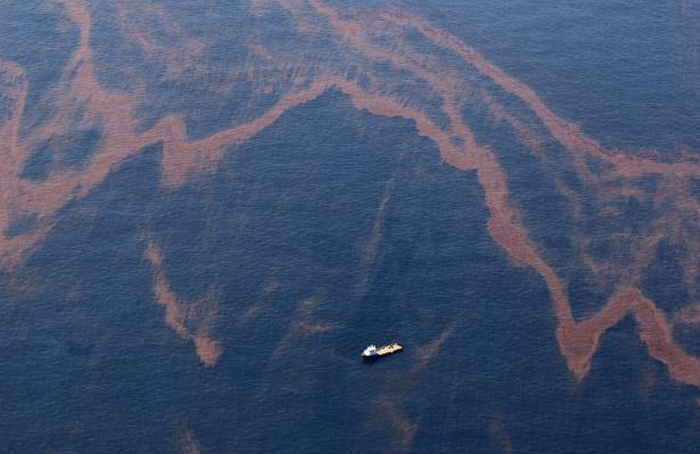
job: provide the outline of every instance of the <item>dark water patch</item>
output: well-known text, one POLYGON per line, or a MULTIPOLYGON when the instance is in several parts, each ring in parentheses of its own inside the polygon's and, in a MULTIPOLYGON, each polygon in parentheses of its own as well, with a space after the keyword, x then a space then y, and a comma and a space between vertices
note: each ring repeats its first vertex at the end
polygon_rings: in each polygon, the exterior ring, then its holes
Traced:
POLYGON ((76 356, 87 356, 93 353, 95 345, 91 343, 83 341, 71 340, 67 342, 67 349, 69 354, 76 356))
POLYGON ((665 451, 683 453, 693 453, 698 441, 695 420, 697 416, 694 390, 670 380, 663 366, 659 374, 657 362, 650 358, 639 337, 638 329, 632 318, 628 317, 603 336, 600 348, 593 360, 593 367, 577 396, 578 407, 567 424, 572 424, 572 442, 579 442, 571 452, 588 452, 608 449, 624 453, 665 451), (686 402, 679 406, 677 402, 686 402))
POLYGON ((102 137, 102 133, 101 128, 95 127, 87 130, 78 132, 78 137, 71 141, 71 145, 67 146, 65 150, 67 153, 64 154, 63 159, 67 167, 79 167, 85 164, 99 147, 102 137))
POLYGON ((655 214, 654 205, 654 201, 649 199, 645 200, 641 200, 635 197, 628 197, 620 196, 605 204, 603 208, 614 214, 607 216, 600 215, 596 218, 600 223, 598 227, 593 227, 593 220, 588 226, 595 228, 594 232, 601 236, 610 236, 612 229, 621 230, 635 238, 639 238, 643 237, 655 214), (610 227, 611 230, 606 231, 606 227, 610 227))
POLYGON ((692 178, 689 183, 691 193, 700 203, 700 178, 692 178))
POLYGON ((101 128, 95 128, 79 130, 60 136, 54 137, 40 144, 27 160, 21 174, 21 178, 36 181, 45 179, 53 172, 59 172, 69 169, 81 169, 98 149, 102 139, 102 133, 101 128))
MULTIPOLYGON (((692 325, 676 324, 674 328, 673 336, 676 341, 685 351, 694 356, 700 355, 700 342, 698 341, 699 335, 698 324, 692 325)), ((678 314, 677 313, 668 314, 669 318, 673 318, 673 316, 678 314)))
POLYGON ((661 179, 659 175, 648 175, 640 179, 635 182, 637 186, 645 192, 651 194, 656 193, 659 187, 661 179))
POLYGON ((20 175, 22 179, 36 180, 42 180, 47 178, 51 171, 51 168, 55 160, 54 152, 51 148, 50 142, 47 141, 40 145, 34 153, 27 159, 20 175))
POLYGON ((683 251, 666 240, 662 240, 657 247, 653 260, 643 276, 643 290, 646 295, 655 302, 656 306, 667 313, 671 313, 688 300, 688 290, 684 281, 683 267, 681 262, 683 251))
POLYGON ((16 106, 16 99, 5 96, 3 93, 0 93, 0 124, 3 124, 8 121, 13 113, 16 106))
POLYGON ((61 6, 48 4, 37 0, 29 0, 24 2, 14 3, 11 7, 7 4, 0 15, 0 58, 15 62, 24 68, 29 85, 26 103, 26 118, 23 124, 23 131, 48 119, 54 111, 52 105, 44 101, 60 78, 62 71, 69 59, 78 40, 77 28, 65 27, 61 6))
MULTIPOLYGON (((120 32, 117 11, 117 7, 108 1, 100 0, 99 7, 92 8, 91 17, 93 26, 91 30, 90 40, 92 57, 97 70, 95 75, 100 84, 105 88, 116 91, 129 92, 140 88, 144 80, 156 73, 148 59, 140 52, 135 44, 129 40, 129 36, 120 32)), ((162 76, 162 72, 158 73, 162 76)))
POLYGON ((13 238, 19 235, 25 234, 31 231, 36 226, 37 220, 36 214, 32 213, 18 213, 13 216, 10 223, 3 233, 4 236, 9 239, 13 238))
POLYGON ((607 285, 598 281, 588 269, 583 267, 575 267, 566 269, 562 276, 567 286, 567 292, 571 301, 572 313, 575 319, 581 321, 596 314, 606 303, 615 289, 615 284, 607 285))

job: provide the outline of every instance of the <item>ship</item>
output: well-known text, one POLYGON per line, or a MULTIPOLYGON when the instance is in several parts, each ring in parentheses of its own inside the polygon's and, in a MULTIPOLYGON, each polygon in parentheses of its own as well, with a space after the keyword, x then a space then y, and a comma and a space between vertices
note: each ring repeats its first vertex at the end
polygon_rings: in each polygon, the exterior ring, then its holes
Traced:
POLYGON ((366 360, 373 360, 399 352, 404 348, 399 343, 393 343, 388 345, 378 347, 375 345, 370 345, 362 352, 361 357, 366 360))

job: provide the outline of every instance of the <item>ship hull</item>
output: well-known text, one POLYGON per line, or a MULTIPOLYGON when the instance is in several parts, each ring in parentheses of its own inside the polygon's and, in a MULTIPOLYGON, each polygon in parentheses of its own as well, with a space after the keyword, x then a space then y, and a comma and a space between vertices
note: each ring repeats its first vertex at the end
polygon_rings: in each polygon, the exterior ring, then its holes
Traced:
POLYGON ((380 358, 394 354, 402 351, 403 347, 396 343, 386 345, 376 349, 376 346, 372 345, 365 350, 361 355, 362 359, 366 361, 374 361, 380 358))
POLYGON ((374 362, 378 360, 384 356, 378 355, 373 355, 371 356, 363 356, 361 357, 364 362, 368 362, 369 363, 374 362))
POLYGON ((401 353, 402 350, 397 350, 392 352, 368 356, 361 355, 362 360, 366 362, 374 362, 380 359, 400 353, 401 353))

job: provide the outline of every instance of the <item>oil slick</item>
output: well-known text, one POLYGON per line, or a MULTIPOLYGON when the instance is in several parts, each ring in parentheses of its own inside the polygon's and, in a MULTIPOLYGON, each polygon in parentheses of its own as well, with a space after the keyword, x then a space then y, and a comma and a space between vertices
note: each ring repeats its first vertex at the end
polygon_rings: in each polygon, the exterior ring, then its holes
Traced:
POLYGON ((145 260, 150 264, 153 271, 153 292, 157 303, 165 309, 165 323, 182 338, 193 342, 197 355, 205 366, 214 366, 223 352, 223 348, 220 342, 212 338, 211 334, 216 317, 218 306, 218 301, 212 293, 195 302, 184 301, 173 291, 165 275, 164 268, 164 258, 161 250, 152 238, 146 236, 144 240, 146 244, 145 260))
POLYGON ((398 403, 392 400, 386 399, 381 399, 376 402, 373 410, 374 415, 385 430, 390 434, 393 441, 391 452, 403 453, 410 451, 419 428, 418 423, 409 419, 398 403))
POLYGON ((497 412, 492 418, 490 423, 489 432, 492 439, 499 447, 502 454, 513 454, 513 443, 508 433, 505 419, 503 414, 497 412))
MULTIPOLYGON (((148 128, 137 112, 146 87, 138 83, 118 92, 101 84, 91 41, 93 23, 90 5, 80 0, 62 0, 63 12, 80 34, 76 48, 51 96, 56 111, 50 119, 21 132, 29 86, 24 69, 14 62, 0 61, 0 90, 9 107, 0 113, 0 270, 6 274, 18 269, 56 223, 56 213, 69 203, 87 196, 111 171, 148 144, 163 143, 163 188, 170 192, 215 171, 224 156, 277 121, 286 112, 334 90, 348 97, 355 107, 379 116, 413 120, 417 134, 434 141, 444 162, 459 170, 476 172, 490 215, 487 229, 513 262, 532 268, 547 284, 558 322, 557 341, 571 371, 579 380, 586 378, 602 335, 630 313, 639 325, 641 337, 653 357, 665 364, 673 378, 700 389, 700 362, 675 343, 672 324, 649 296, 642 293, 642 279, 660 243, 666 240, 687 251, 682 273, 692 298, 695 294, 700 246, 700 204, 691 191, 691 181, 700 176, 700 166, 695 153, 607 149, 549 108, 534 90, 489 62, 473 48, 416 16, 388 9, 373 15, 337 9, 318 0, 255 1, 254 13, 262 18, 270 10, 287 12, 295 27, 287 32, 309 44, 320 38, 331 39, 341 56, 322 64, 302 50, 295 55, 253 36, 248 46, 251 59, 235 62, 241 66, 221 73, 221 82, 204 88, 224 95, 232 93, 238 79, 256 82, 250 109, 258 113, 203 138, 188 139, 188 117, 170 111, 148 128), (551 160, 576 175, 583 189, 567 186, 563 171, 551 170, 562 195, 569 201, 577 229, 573 243, 594 278, 611 296, 598 312, 576 321, 566 283, 548 261, 525 224, 523 210, 514 203, 508 178, 496 148, 473 131, 461 111, 467 102, 485 106, 495 120, 509 124, 523 145, 535 158, 551 160), (76 129, 100 128, 102 136, 99 146, 82 169, 52 169, 43 181, 21 178, 29 155, 42 143, 76 129), (614 207, 620 199, 646 202, 656 209, 641 232, 626 231, 624 214, 614 207), (585 230, 585 225, 598 219, 614 219, 618 230, 604 239, 585 230), (492 95, 493 88, 479 79, 486 79, 503 94, 522 101, 526 111, 506 107, 492 95), (35 218, 32 228, 15 236, 7 232, 19 214, 35 218), (616 241, 611 258, 597 258, 594 247, 604 241, 616 241), (598 212, 592 214, 580 209, 581 191, 595 202, 598 212), (555 151, 545 147, 543 138, 551 138, 560 146, 555 151), (644 186, 644 180, 653 177, 659 181, 652 190, 644 186)), ((145 56, 163 64, 166 78, 197 86, 201 77, 217 73, 217 67, 207 55, 207 42, 190 38, 162 6, 139 5, 138 13, 155 18, 178 45, 169 49, 148 33, 148 28, 130 20, 122 7, 118 8, 120 30, 145 56)), ((154 272, 154 296, 164 308, 166 324, 180 336, 193 342, 203 364, 216 365, 222 346, 210 336, 211 325, 216 314, 216 302, 207 298, 195 303, 182 302, 172 290, 163 270, 163 255, 154 240, 146 239, 146 259, 154 272)), ((372 262, 381 233, 383 201, 364 258, 372 262)), ((298 332, 317 333, 331 328, 299 318, 298 332)), ((679 324, 696 318, 690 312, 680 314, 679 324)))
POLYGON ((201 454, 204 452, 195 434, 187 425, 183 420, 177 424, 177 431, 174 443, 174 452, 181 454, 201 454))

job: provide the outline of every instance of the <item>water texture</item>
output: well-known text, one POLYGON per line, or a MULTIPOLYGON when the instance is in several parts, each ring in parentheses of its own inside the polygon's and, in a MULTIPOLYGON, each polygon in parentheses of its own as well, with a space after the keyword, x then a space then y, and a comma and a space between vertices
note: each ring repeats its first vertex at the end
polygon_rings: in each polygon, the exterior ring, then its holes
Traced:
POLYGON ((263 452, 696 453, 700 445, 700 259, 700 82, 700 6, 689 1, 633 2, 524 1, 468 2, 269 0, 232 1, 30 0, 0 3, 0 314, 5 329, 0 341, 0 447, 11 453, 246 453, 263 452), (402 342, 405 352, 370 365, 358 360, 367 343, 402 342))

